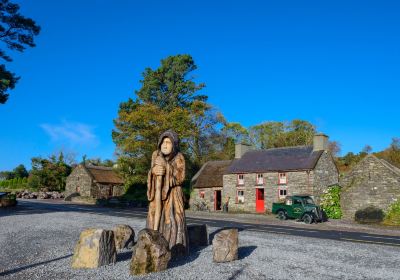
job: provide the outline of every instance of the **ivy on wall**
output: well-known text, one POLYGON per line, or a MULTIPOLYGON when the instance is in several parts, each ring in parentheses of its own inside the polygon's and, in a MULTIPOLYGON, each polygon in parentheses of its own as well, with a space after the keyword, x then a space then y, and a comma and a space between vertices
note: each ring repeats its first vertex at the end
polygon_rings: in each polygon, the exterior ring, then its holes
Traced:
POLYGON ((341 187, 337 185, 333 185, 335 186, 330 187, 325 191, 321 197, 321 201, 320 205, 328 217, 329 218, 336 219, 340 219, 342 216, 342 211, 340 205, 340 199, 341 187))

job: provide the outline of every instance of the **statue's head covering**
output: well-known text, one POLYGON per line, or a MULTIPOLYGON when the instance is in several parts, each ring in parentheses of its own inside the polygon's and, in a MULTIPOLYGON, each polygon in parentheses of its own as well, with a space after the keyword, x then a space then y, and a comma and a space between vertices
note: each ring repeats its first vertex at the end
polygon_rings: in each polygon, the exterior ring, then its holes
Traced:
POLYGON ((164 138, 168 137, 171 141, 173 145, 171 155, 167 156, 171 159, 179 152, 179 139, 178 135, 175 131, 171 130, 168 130, 166 131, 160 135, 158 143, 158 150, 161 150, 161 145, 163 141, 164 138))

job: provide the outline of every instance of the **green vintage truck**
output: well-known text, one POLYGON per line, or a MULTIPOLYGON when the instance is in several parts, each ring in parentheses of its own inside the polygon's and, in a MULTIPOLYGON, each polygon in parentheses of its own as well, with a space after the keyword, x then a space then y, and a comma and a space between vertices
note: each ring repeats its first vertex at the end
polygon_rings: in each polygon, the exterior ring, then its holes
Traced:
POLYGON ((319 206, 314 203, 314 201, 310 195, 295 195, 291 196, 287 196, 284 202, 280 203, 273 203, 272 208, 272 213, 277 215, 280 220, 285 220, 289 218, 297 219, 304 222, 308 224, 315 222, 321 222, 325 220, 323 212, 319 206))

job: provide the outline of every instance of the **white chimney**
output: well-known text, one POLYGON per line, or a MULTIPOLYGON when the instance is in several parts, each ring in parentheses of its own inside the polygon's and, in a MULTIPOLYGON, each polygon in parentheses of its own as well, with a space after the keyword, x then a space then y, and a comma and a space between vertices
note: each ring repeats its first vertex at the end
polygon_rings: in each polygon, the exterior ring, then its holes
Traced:
POLYGON ((329 137, 326 135, 322 133, 317 133, 319 134, 314 135, 313 142, 313 151, 329 150, 328 149, 328 141, 329 137))
POLYGON ((246 144, 236 144, 235 147, 235 159, 239 159, 248 151, 252 150, 252 147, 250 145, 246 144))

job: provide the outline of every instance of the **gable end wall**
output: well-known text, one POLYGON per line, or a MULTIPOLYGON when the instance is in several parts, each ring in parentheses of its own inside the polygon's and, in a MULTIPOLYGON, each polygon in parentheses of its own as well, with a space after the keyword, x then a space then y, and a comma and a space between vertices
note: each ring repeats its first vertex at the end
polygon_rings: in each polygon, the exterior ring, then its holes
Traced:
POLYGON ((79 165, 72 172, 67 178, 66 183, 66 188, 65 192, 66 196, 71 195, 69 194, 75 193, 78 186, 80 187, 80 195, 83 196, 91 196, 92 177, 89 175, 87 171, 83 166, 79 165))
POLYGON ((338 170, 331 155, 328 151, 324 151, 321 156, 316 165, 314 169, 311 173, 312 181, 314 188, 314 194, 317 205, 320 203, 320 197, 323 193, 328 187, 339 183, 339 175, 338 170))
POLYGON ((341 207, 345 218, 353 218, 356 211, 372 205, 384 210, 386 210, 396 199, 400 199, 400 176, 397 175, 380 162, 380 160, 372 156, 369 156, 361 161, 351 172, 344 176, 340 183, 342 187, 341 202, 341 207))

